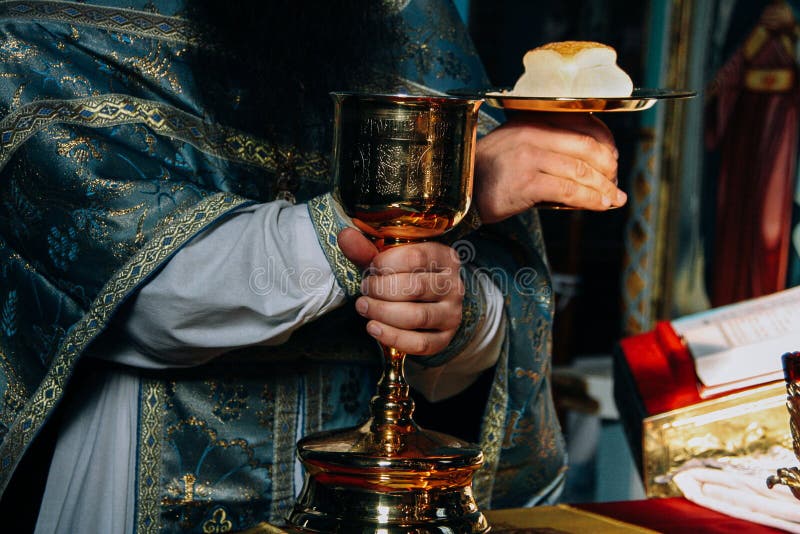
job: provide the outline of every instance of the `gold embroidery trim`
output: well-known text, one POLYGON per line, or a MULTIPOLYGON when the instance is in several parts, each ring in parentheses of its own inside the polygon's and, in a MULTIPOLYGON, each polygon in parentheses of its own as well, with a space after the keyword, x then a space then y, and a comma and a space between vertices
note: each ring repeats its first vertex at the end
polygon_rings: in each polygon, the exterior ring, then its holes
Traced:
POLYGON ((161 525, 161 512, 159 504, 161 499, 161 480, 163 420, 161 411, 165 398, 164 382, 157 380, 143 380, 141 385, 140 402, 140 418, 137 463, 136 491, 137 491, 135 520, 137 527, 136 531, 143 534, 159 532, 161 525))
POLYGON ((219 507, 214 510, 211 518, 204 523, 202 527, 202 532, 210 534, 213 533, 224 533, 231 532, 233 528, 233 523, 227 519, 227 514, 224 508, 219 507))
POLYGON ((248 202, 234 195, 219 192, 201 201, 186 212, 175 215, 171 224, 164 224, 153 238, 126 262, 105 285, 93 302, 88 312, 69 329, 42 382, 23 408, 0 446, 0 493, 4 491, 17 464, 30 443, 62 395, 66 384, 79 357, 92 340, 103 331, 112 315, 125 298, 171 255, 199 231, 222 215, 248 202))
POLYGON ((283 161, 291 160, 297 173, 307 178, 327 182, 329 167, 327 158, 317 153, 300 153, 292 148, 275 146, 232 129, 208 123, 195 116, 165 104, 120 94, 106 94, 78 99, 37 101, 14 110, 0 121, 0 169, 4 166, 15 151, 29 138, 43 129, 54 124, 75 124, 88 127, 105 127, 123 124, 143 124, 158 134, 183 141, 210 155, 259 167, 274 173, 280 169, 283 161))
POLYGON ((502 443, 504 439, 506 422, 506 408, 508 404, 508 373, 509 327, 507 326, 502 350, 496 365, 495 375, 490 389, 485 416, 480 438, 480 445, 484 455, 484 463, 473 477, 473 485, 476 501, 481 508, 486 509, 490 508, 494 479, 498 469, 502 443))
POLYGON ((143 11, 83 4, 75 2, 28 0, 29 1, 6 2, 0 3, 0 18, 8 19, 33 20, 44 20, 67 23, 73 25, 88 26, 126 34, 188 44, 199 44, 198 37, 186 20, 176 17, 161 15, 143 11))
POLYGON ((294 499, 294 455, 297 438, 298 401, 296 392, 292 384, 276 382, 275 404, 276 408, 273 423, 273 455, 271 468, 272 488, 272 497, 270 513, 270 521, 280 521, 287 517, 291 511, 294 499))
POLYGON ((361 274, 357 267, 348 259, 344 255, 338 246, 337 237, 339 232, 346 227, 344 222, 340 220, 333 207, 333 200, 330 194, 326 194, 311 199, 307 205, 312 222, 316 230, 319 242, 339 284, 348 296, 352 297, 360 293, 361 274))

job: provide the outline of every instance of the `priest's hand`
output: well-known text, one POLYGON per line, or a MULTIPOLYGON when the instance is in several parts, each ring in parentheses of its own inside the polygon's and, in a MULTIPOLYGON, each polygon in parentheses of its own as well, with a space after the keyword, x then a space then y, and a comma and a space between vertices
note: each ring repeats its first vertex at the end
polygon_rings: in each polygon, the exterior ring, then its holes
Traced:
POLYGON ((478 141, 476 152, 474 198, 482 223, 495 223, 522 212, 541 203, 558 203, 573 207, 600 211, 623 205, 628 197, 617 186, 617 152, 612 134, 606 125, 596 117, 587 113, 527 113, 514 117, 478 141))
POLYGON ((460 324, 464 286, 459 274, 460 260, 452 248, 438 242, 425 242, 398 246, 381 252, 361 233, 353 229, 345 229, 338 236, 339 246, 345 255, 359 267, 368 270, 362 284, 362 295, 356 300, 356 310, 368 320, 367 332, 380 342, 410 354, 423 356, 437 354, 448 346, 460 324))

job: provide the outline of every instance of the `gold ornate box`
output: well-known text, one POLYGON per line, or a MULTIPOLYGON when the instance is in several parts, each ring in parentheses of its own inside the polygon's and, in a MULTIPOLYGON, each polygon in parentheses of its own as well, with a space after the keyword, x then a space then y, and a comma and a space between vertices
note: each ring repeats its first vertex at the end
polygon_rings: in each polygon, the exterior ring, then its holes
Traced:
POLYGON ((781 381, 647 417, 642 422, 642 476, 647 497, 677 496, 681 495, 668 476, 690 459, 720 458, 764 453, 776 445, 792 449, 792 439, 786 406, 786 384, 781 381))
POLYGON ((707 399, 702 398, 691 357, 685 344, 668 322, 661 322, 650 332, 621 339, 614 354, 614 397, 633 457, 639 469, 647 497, 668 497, 681 495, 678 489, 671 481, 671 475, 688 461, 711 459, 726 461, 750 455, 766 454, 774 445, 792 450, 792 439, 786 403, 786 385, 783 380, 739 390, 707 399))

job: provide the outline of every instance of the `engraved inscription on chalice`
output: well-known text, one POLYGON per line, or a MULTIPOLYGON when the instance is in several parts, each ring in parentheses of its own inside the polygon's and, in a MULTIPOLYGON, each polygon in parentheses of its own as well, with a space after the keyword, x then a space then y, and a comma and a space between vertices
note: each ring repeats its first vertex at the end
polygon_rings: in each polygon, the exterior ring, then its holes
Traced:
POLYGON ((402 175, 404 152, 400 146, 394 144, 360 143, 355 148, 355 157, 353 163, 354 178, 360 189, 360 194, 363 199, 373 195, 400 195, 403 184, 398 180, 393 180, 392 177, 402 175))
POLYGON ((394 195, 404 198, 433 198, 446 194, 445 185, 450 182, 445 177, 454 172, 451 145, 461 140, 454 137, 456 133, 450 121, 444 120, 433 113, 428 111, 410 114, 397 118, 371 118, 363 121, 359 126, 351 155, 353 182, 359 185, 358 194, 363 200, 375 195, 394 195))

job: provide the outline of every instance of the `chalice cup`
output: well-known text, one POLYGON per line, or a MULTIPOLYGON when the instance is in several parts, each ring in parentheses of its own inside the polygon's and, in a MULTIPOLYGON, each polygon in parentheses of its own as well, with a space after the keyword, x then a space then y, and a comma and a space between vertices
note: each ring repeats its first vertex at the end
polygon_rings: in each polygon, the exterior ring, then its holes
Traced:
MULTIPOLYGON (((793 352, 782 355, 782 363, 787 391, 787 398, 786 403, 789 414, 789 420, 794 454, 800 461, 800 352, 793 352)), ((766 482, 770 489, 776 485, 787 485, 795 498, 800 499, 800 469, 796 467, 784 467, 777 470, 776 474, 769 476, 766 482)))
MULTIPOLYGON (((361 426, 315 434, 298 441, 297 451, 306 471, 304 486, 287 522, 292 529, 303 532, 396 533, 482 533, 490 529, 477 505, 472 493, 472 477, 483 461, 483 454, 477 446, 448 435, 420 428, 413 420, 414 403, 403 375, 404 352, 381 344, 384 360, 383 372, 370 403, 371 418, 361 426)), ((333 196, 341 213, 374 242, 379 249, 435 238, 452 229, 467 213, 471 200, 478 109, 482 100, 451 97, 341 93, 332 93, 335 103, 334 145, 332 158, 333 196)))

